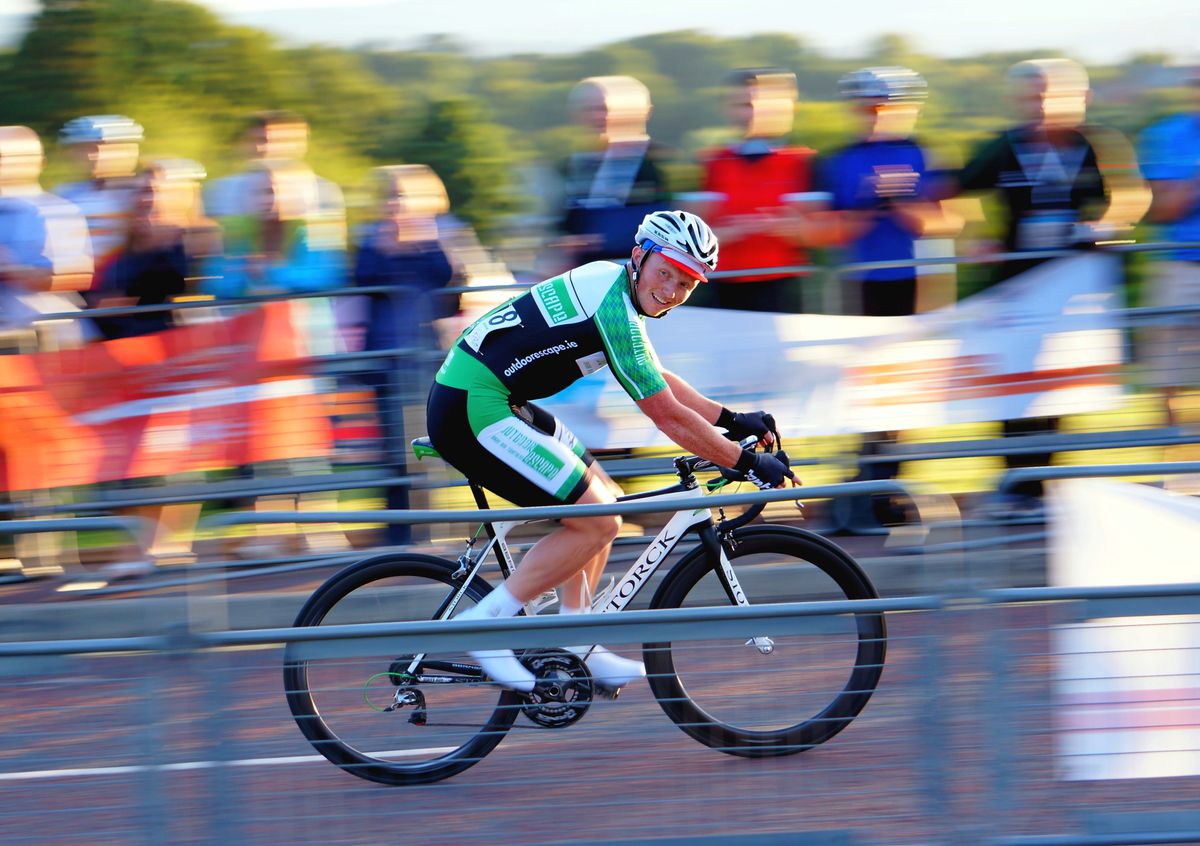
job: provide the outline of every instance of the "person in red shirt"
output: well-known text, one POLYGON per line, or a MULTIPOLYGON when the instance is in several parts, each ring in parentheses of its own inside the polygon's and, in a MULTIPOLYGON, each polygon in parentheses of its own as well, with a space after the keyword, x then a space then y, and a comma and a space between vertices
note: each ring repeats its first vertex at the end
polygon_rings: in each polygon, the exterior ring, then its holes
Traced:
MULTIPOLYGON (((796 217, 804 197, 796 197, 810 191, 811 167, 816 151, 784 143, 792 128, 797 94, 795 74, 777 69, 741 69, 731 73, 730 114, 743 135, 738 143, 703 155, 704 217, 711 223, 722 243, 722 271, 752 271, 762 268, 794 268, 808 263, 796 217)), ((761 273, 749 272, 714 280, 717 307, 781 313, 801 310, 800 274, 795 269, 761 273)))

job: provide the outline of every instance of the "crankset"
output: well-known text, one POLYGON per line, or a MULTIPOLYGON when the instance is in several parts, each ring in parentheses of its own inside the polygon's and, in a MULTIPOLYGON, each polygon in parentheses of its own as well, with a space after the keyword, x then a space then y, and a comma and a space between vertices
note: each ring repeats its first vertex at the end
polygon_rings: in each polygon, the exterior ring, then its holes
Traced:
POLYGON ((567 650, 559 649, 528 650, 518 656, 521 663, 534 674, 536 680, 534 690, 526 696, 530 704, 521 707, 525 716, 537 725, 547 728, 560 728, 568 726, 580 720, 588 710, 596 691, 592 677, 582 659, 567 650))

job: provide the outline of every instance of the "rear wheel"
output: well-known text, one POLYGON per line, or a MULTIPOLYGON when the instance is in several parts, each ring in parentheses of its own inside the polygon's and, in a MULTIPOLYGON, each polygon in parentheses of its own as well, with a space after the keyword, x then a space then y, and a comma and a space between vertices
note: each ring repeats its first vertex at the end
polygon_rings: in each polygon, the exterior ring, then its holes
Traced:
MULTIPOLYGON (((349 644, 337 641, 291 642, 285 653, 284 681, 288 704, 302 732, 322 755, 354 776, 385 784, 404 785, 437 781, 455 775, 476 763, 501 741, 526 702, 517 694, 482 681, 475 663, 464 653, 429 654, 417 670, 444 680, 440 683, 423 683, 407 674, 413 661, 412 649, 382 638, 379 644, 349 644)), ((294 626, 306 627, 427 620, 435 619, 459 584, 451 577, 456 565, 434 557, 410 554, 382 556, 354 564, 332 577, 312 595, 299 614, 294 626)), ((456 613, 476 603, 492 588, 477 577, 468 586, 456 613)))
MULTIPOLYGON (((818 745, 842 731, 864 708, 880 679, 886 651, 886 628, 881 612, 812 617, 803 634, 774 637, 769 630, 748 644, 743 637, 727 643, 713 640, 645 644, 644 655, 650 685, 663 710, 683 731, 704 744, 730 754, 757 757, 793 754, 818 745)), ((789 527, 755 526, 734 531, 735 547, 725 550, 750 604, 877 598, 877 594, 866 575, 844 551, 818 536, 789 527)), ((709 607, 732 602, 704 550, 698 547, 684 558, 662 583, 651 607, 709 607)))

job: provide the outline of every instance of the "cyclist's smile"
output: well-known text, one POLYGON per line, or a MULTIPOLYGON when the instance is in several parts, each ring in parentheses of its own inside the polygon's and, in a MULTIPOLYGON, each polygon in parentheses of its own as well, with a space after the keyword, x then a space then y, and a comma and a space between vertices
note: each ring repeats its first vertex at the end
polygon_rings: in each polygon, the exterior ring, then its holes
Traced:
MULTIPOLYGON (((688 299, 700 280, 676 265, 666 260, 659 253, 652 253, 646 260, 638 277, 637 294, 641 310, 649 316, 656 317, 683 303, 688 299)), ((641 256, 634 256, 636 261, 641 256)))

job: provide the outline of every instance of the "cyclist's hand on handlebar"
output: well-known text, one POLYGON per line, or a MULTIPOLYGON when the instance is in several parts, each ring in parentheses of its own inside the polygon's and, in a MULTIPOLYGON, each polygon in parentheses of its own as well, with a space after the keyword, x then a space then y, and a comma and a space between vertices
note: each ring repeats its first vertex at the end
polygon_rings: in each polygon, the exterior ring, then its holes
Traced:
POLYGON ((787 453, 754 452, 744 449, 734 469, 730 470, 722 470, 722 475, 729 479, 738 480, 744 479, 751 482, 761 489, 767 489, 784 487, 788 479, 794 487, 799 484, 789 467, 787 453))
POLYGON ((776 421, 770 413, 761 410, 752 412, 733 412, 723 407, 716 423, 718 427, 727 429, 729 439, 740 441, 749 436, 754 436, 760 444, 768 447, 775 443, 776 421))

